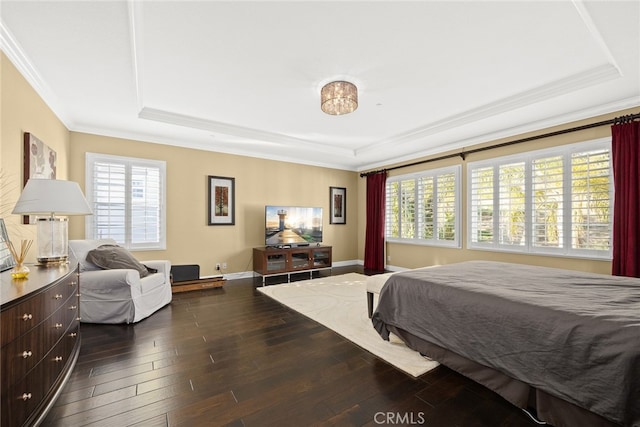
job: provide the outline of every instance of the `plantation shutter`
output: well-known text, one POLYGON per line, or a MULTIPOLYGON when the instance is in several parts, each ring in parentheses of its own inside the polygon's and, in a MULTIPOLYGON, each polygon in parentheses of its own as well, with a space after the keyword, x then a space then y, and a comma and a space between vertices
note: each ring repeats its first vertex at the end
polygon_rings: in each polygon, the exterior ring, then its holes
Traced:
POLYGON ((435 204, 434 195, 435 195, 434 180, 434 176, 426 176, 418 179, 418 191, 421 201, 422 211, 420 215, 418 215, 418 221, 419 239, 434 239, 434 224, 436 212, 434 209, 435 204))
POLYGON ((524 162, 519 162, 499 166, 498 171, 498 191, 499 195, 498 199, 499 209, 498 225, 499 235, 499 244, 517 246, 524 246, 525 242, 525 169, 524 162))
POLYGON ((449 247, 459 247, 460 225, 459 216, 461 187, 460 182, 461 166, 450 167, 388 178, 386 185, 386 237, 388 241, 403 242, 415 244, 444 246, 449 247))
POLYGON ((533 194, 532 213, 532 246, 542 248, 549 247, 562 248, 564 244, 564 178, 563 156, 552 156, 533 160, 532 169, 532 190, 533 194))
POLYGON ((438 240, 452 241, 456 240, 456 228, 457 220, 456 216, 457 208, 457 181, 456 174, 452 172, 443 174, 437 176, 437 203, 436 218, 438 231, 437 236, 438 240))
POLYGON ((87 217, 86 226, 87 237, 96 239, 109 238, 113 239, 119 244, 130 249, 164 249, 166 245, 164 194, 165 166, 164 162, 87 153, 87 174, 86 193, 87 199, 94 212, 93 216, 87 217))
POLYGON ((604 139, 468 163, 468 246, 472 248, 535 253, 559 256, 575 256, 610 260, 611 252, 613 183, 610 155, 610 142, 604 139))
POLYGON ((571 186, 572 190, 571 205, 571 217, 572 221, 571 236, 571 248, 576 249, 605 250, 610 247, 611 210, 612 206, 610 195, 611 188, 610 173, 610 150, 593 151, 573 153, 571 157, 571 186))
POLYGON ((494 204, 494 188, 493 165, 487 167, 475 168, 471 170, 471 180, 469 188, 470 196, 470 204, 471 212, 470 217, 471 227, 470 236, 473 243, 493 242, 494 232, 493 218, 494 204))
POLYGON ((386 187, 385 228, 385 236, 388 238, 399 238, 399 182, 391 182, 387 181, 386 187))
POLYGON ((93 191, 87 193, 87 198, 93 210, 93 229, 90 238, 101 239, 110 238, 121 244, 125 244, 126 240, 126 178, 126 165, 118 162, 109 163, 100 161, 96 161, 93 165, 93 191))

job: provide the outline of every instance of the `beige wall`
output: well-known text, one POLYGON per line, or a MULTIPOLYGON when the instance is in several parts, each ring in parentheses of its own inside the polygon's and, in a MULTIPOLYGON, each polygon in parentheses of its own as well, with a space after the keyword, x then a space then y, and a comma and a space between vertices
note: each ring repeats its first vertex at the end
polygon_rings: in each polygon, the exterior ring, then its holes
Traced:
MULTIPOLYGON (((226 274, 252 271, 252 247, 264 246, 264 208, 266 204, 281 205, 320 206, 324 208, 324 244, 333 246, 333 262, 356 260, 358 252, 357 194, 358 174, 353 172, 212 152, 195 150, 130 140, 71 132, 71 179, 80 183, 84 189, 85 153, 90 152, 163 160, 167 162, 167 251, 136 252, 136 256, 144 260, 160 258, 170 259, 173 264, 200 264, 202 276, 215 274, 215 263, 227 263, 226 274), (236 209, 235 226, 207 226, 207 178, 208 174, 235 178, 236 209), (347 187, 347 225, 329 225, 329 186, 347 187)), ((75 238, 84 238, 84 224, 74 223, 69 233, 75 238)))
MULTIPOLYGON (((387 265, 391 267, 414 268, 438 264, 445 264, 470 260, 489 260, 511 262, 588 271, 607 274, 611 273, 611 262, 571 258, 513 254, 492 251, 472 250, 466 248, 466 171, 466 163, 496 157, 606 137, 610 137, 610 126, 603 126, 586 130, 482 152, 466 156, 466 162, 459 157, 389 171, 388 177, 420 171, 439 168, 458 164, 462 165, 462 248, 456 249, 393 243, 386 243, 387 265)), ((521 135, 511 138, 491 141, 472 147, 467 147, 466 151, 483 146, 487 146, 531 136, 538 135, 610 119, 619 116, 638 112, 635 108, 539 131, 521 135)), ((360 240, 358 258, 364 260, 364 225, 366 221, 366 178, 360 178, 358 184, 359 206, 359 223, 363 225, 357 234, 360 240)), ((422 159, 416 159, 406 163, 412 163, 422 159)))
MULTIPOLYGON (((0 52, 0 170, 2 175, 0 179, 0 215, 5 221, 11 239, 35 238, 36 232, 35 225, 20 225, 21 216, 10 214, 23 188, 23 133, 28 132, 33 134, 54 150, 57 154, 57 178, 68 179, 69 171, 68 157, 70 136, 68 130, 19 72, 4 53, 0 52)), ((28 262, 36 259, 35 243, 28 256, 28 262)))

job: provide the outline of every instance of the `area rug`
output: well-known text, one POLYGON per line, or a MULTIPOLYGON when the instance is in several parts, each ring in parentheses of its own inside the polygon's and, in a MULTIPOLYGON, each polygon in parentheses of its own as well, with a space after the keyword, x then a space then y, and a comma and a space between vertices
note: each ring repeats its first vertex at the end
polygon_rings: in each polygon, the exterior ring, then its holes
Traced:
POLYGON ((389 341, 384 341, 373 327, 367 313, 366 290, 366 276, 358 273, 349 273, 342 275, 325 277, 276 285, 263 286, 258 288, 260 292, 316 321, 410 375, 417 377, 436 367, 438 363, 422 356, 417 352, 407 347, 399 338, 395 337, 389 341))

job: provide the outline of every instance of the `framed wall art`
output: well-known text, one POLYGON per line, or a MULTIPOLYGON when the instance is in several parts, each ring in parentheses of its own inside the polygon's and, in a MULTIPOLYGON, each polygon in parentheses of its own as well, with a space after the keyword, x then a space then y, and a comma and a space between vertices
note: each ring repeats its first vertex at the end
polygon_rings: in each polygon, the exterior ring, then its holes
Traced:
MULTIPOLYGON (((23 141, 24 147, 24 158, 23 185, 26 185, 27 181, 32 178, 51 179, 56 179, 57 156, 56 152, 31 133, 25 132, 23 141)), ((24 215, 23 218, 23 224, 35 224, 35 216, 24 215)))
POLYGON ((346 188, 340 187, 330 187, 330 224, 346 224, 346 188))
POLYGON ((0 271, 4 271, 10 269, 16 264, 11 252, 8 247, 7 243, 9 240, 8 234, 5 225, 4 220, 0 218, 0 271))
POLYGON ((208 176, 208 225, 235 225, 235 178, 215 176, 208 176))

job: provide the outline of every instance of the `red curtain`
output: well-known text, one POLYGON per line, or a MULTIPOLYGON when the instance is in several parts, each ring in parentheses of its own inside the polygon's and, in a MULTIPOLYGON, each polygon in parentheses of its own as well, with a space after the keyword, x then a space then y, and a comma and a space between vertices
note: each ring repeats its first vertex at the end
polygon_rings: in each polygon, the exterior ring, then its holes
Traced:
POLYGON ((615 192, 614 201, 613 234, 613 253, 612 274, 621 276, 640 277, 640 123, 640 122, 633 122, 612 125, 612 152, 614 183, 615 192))
POLYGON ((379 173, 371 174, 367 176, 366 202, 366 228, 365 243, 364 268, 375 271, 384 271, 384 245, 385 241, 384 237, 385 219, 386 172, 379 173))

